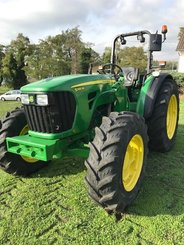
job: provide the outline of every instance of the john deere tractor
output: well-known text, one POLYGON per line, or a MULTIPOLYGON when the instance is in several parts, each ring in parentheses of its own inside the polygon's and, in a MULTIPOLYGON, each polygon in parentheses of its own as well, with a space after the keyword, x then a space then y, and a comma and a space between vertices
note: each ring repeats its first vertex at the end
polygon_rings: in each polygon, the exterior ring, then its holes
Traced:
POLYGON ((49 78, 21 87, 21 95, 22 107, 7 113, 5 117, 0 123, 0 166, 4 171, 16 175, 28 175, 45 166, 53 159, 61 159, 65 156, 78 156, 86 158, 85 165, 87 169, 86 180, 89 196, 109 213, 121 213, 137 196, 143 177, 148 152, 148 148, 155 151, 164 152, 170 151, 174 144, 178 125, 179 107, 178 87, 170 74, 153 71, 152 62, 152 51, 160 51, 162 43, 166 38, 166 26, 163 27, 162 34, 152 34, 148 31, 140 31, 118 35, 113 41, 111 63, 103 65, 98 74, 68 75, 53 78, 49 78), (148 62, 145 74, 139 74, 138 68, 130 67, 123 68, 116 64, 116 46, 119 42, 124 46, 128 37, 134 37, 141 42, 148 40, 148 62))

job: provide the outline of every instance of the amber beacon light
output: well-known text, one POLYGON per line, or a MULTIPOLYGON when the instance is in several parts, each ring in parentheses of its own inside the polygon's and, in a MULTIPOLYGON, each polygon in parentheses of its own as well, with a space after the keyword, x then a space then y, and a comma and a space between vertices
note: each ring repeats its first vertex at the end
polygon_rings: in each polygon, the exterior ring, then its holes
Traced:
POLYGON ((162 34, 166 34, 168 31, 167 25, 163 25, 162 28, 162 34))

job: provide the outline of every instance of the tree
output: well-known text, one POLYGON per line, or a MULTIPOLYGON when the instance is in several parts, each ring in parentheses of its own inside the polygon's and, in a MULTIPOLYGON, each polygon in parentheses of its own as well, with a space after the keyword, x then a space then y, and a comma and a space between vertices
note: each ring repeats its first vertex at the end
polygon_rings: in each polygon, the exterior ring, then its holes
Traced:
POLYGON ((27 77, 24 69, 26 64, 25 64, 27 56, 29 56, 30 55, 32 50, 31 49, 29 38, 24 36, 22 33, 19 33, 16 39, 11 41, 10 46, 16 60, 17 64, 17 82, 16 87, 20 87, 26 84, 27 82, 27 77))
POLYGON ((3 74, 2 67, 3 63, 2 65, 3 59, 5 55, 3 51, 5 46, 0 44, 0 86, 3 80, 3 74))
POLYGON ((81 31, 76 27, 72 29, 67 29, 66 31, 62 31, 62 33, 55 36, 50 36, 43 40, 40 40, 40 44, 34 45, 32 54, 27 58, 27 65, 24 70, 26 71, 26 75, 28 76, 29 80, 35 80, 44 78, 49 77, 58 76, 68 74, 87 73, 89 65, 89 63, 93 63, 99 56, 92 48, 92 43, 86 43, 82 42, 81 37, 81 31))
POLYGON ((81 58, 80 67, 80 71, 83 75, 84 74, 88 73, 89 67, 90 62, 91 64, 91 59, 92 55, 91 48, 83 48, 82 52, 81 53, 81 58))
POLYGON ((50 77, 68 74, 72 73, 71 72, 71 59, 68 54, 68 52, 66 46, 66 36, 63 34, 59 34, 53 37, 51 36, 48 37, 44 40, 40 40, 40 44, 34 45, 32 54, 27 58, 27 66, 25 69, 27 75, 30 80, 35 80, 50 77))
MULTIPOLYGON (((146 68, 147 62, 147 57, 142 47, 126 47, 122 49, 121 49, 119 45, 116 48, 116 63, 122 67, 125 67, 132 66, 140 69, 140 72, 144 72, 146 68)), ((110 47, 106 47, 102 56, 103 63, 109 63, 111 58, 111 49, 110 47)))
POLYGON ((28 65, 25 69, 27 75, 30 79, 34 79, 35 80, 60 75, 56 66, 57 64, 57 59, 53 45, 52 37, 49 36, 46 40, 41 40, 39 44, 34 46, 34 50, 32 54, 28 57, 27 62, 28 65))
POLYGON ((9 45, 5 47, 5 52, 4 56, 2 60, 2 72, 3 80, 7 82, 8 84, 14 88, 19 88, 27 83, 27 77, 24 70, 26 57, 31 54, 30 53, 30 44, 29 39, 28 37, 24 37, 23 34, 19 33, 16 39, 11 41, 10 45, 9 45))
POLYGON ((0 77, 1 75, 1 71, 4 71, 4 79, 6 80, 14 86, 19 87, 27 83, 28 80, 33 81, 44 78, 63 75, 67 74, 86 73, 88 69, 90 63, 98 62, 100 56, 92 48, 92 43, 84 43, 81 38, 81 32, 76 26, 75 28, 69 29, 55 36, 48 36, 46 39, 40 40, 39 44, 30 44, 29 38, 24 36, 23 34, 18 34, 17 38, 11 41, 10 45, 6 47, 6 51, 5 54, 6 58, 3 64, 1 70, 1 55, 0 58, 0 77), (13 70, 12 72, 11 64, 14 63, 13 70), (15 68, 16 70, 16 76, 15 73, 15 68), (8 68, 9 64, 11 66, 8 68))
POLYGON ((76 28, 68 29, 64 32, 61 33, 66 37, 65 48, 66 50, 69 58, 71 61, 71 72, 72 74, 76 74, 80 72, 80 57, 82 50, 84 46, 84 43, 82 43, 81 36, 82 33, 81 30, 78 29, 78 27, 74 27, 76 28))
POLYGON ((92 68, 93 67, 102 63, 102 61, 99 54, 93 50, 90 46, 92 46, 92 44, 88 44, 86 45, 88 46, 83 48, 80 57, 81 55, 80 60, 81 58, 80 67, 80 73, 85 74, 87 74, 92 64, 92 68))
POLYGON ((127 47, 125 48, 120 50, 119 54, 118 55, 118 59, 120 62, 120 66, 123 67, 130 66, 134 67, 139 68, 141 73, 144 73, 146 68, 147 62, 147 56, 146 56, 142 47, 127 47))
POLYGON ((102 56, 102 62, 103 64, 110 63, 111 57, 111 47, 105 47, 105 49, 102 56))
POLYGON ((13 53, 8 51, 9 52, 6 52, 4 57, 2 61, 2 68, 3 80, 9 87, 18 88, 17 84, 18 80, 17 69, 17 63, 14 57, 13 53))

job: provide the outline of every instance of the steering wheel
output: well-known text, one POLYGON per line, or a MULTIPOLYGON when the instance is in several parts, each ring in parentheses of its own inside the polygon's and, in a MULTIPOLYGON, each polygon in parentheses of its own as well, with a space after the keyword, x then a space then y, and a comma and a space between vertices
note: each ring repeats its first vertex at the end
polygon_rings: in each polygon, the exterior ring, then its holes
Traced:
POLYGON ((122 69, 119 65, 112 63, 106 63, 108 64, 104 64, 102 67, 102 71, 104 74, 108 74, 112 72, 112 75, 113 73, 116 77, 121 71, 122 73, 122 69), (118 68, 118 71, 116 72, 115 73, 115 68, 118 68), (109 67, 108 69, 106 68, 109 67))

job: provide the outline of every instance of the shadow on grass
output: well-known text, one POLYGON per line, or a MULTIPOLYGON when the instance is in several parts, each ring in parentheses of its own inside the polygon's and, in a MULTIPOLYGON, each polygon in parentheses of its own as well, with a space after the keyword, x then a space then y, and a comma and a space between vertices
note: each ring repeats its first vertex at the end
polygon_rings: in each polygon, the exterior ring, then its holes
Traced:
POLYGON ((85 158, 73 157, 64 157, 66 158, 51 161, 47 166, 34 174, 30 177, 38 177, 38 178, 42 177, 46 177, 50 178, 58 176, 71 175, 77 174, 85 170, 84 159, 85 158))

